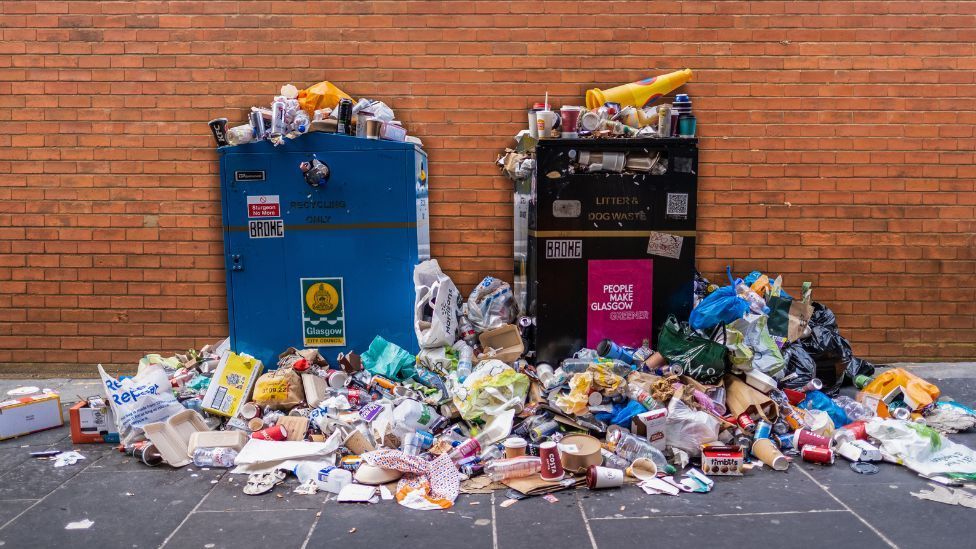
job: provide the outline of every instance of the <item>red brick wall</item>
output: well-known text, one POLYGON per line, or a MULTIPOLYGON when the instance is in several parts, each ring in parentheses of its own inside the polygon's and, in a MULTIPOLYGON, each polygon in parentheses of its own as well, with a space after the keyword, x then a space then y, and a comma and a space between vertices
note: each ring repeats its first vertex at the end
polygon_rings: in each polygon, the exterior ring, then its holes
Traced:
POLYGON ((554 104, 581 103, 584 91, 689 66, 697 72, 685 91, 692 94, 701 135, 699 268, 715 279, 728 263, 740 274, 755 269, 784 274, 789 289, 812 279, 816 298, 832 306, 857 352, 878 359, 971 359, 976 349, 974 167, 976 3, 943 1, 716 2, 302 1, 7 1, 0 7, 0 364, 133 364, 145 351, 171 352, 213 340, 226 334, 216 156, 205 122, 219 115, 242 121, 247 106, 267 103, 283 82, 304 86, 327 78, 355 96, 387 101, 430 153, 433 250, 465 292, 485 273, 510 278, 510 186, 492 162, 524 123, 524 108, 548 90, 554 104))

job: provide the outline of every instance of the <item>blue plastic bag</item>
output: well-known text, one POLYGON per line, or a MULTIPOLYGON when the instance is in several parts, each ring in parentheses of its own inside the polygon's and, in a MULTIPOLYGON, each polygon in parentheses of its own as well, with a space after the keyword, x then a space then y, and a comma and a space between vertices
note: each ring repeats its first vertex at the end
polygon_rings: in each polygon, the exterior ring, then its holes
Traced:
POLYGON ((820 391, 810 391, 806 393, 806 397, 799 405, 800 408, 811 410, 820 410, 826 412, 830 417, 834 424, 835 428, 843 427, 851 422, 843 408, 836 403, 827 395, 820 391))
POLYGON ((612 412, 598 412, 594 414, 595 418, 603 422, 620 426, 629 429, 633 418, 637 415, 648 410, 643 405, 636 401, 632 400, 628 400, 627 404, 623 405, 614 403, 612 412))
POLYGON ((696 330, 708 330, 722 324, 727 324, 743 317, 749 309, 749 303, 737 295, 734 286, 726 286, 718 289, 707 296, 692 310, 689 320, 690 326, 696 330))

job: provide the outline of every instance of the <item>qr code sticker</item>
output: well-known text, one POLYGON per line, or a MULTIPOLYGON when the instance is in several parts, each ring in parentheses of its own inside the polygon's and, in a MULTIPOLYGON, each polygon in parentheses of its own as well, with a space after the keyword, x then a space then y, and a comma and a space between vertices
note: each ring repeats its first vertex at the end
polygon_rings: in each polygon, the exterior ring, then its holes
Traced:
POLYGON ((668 193, 667 196, 666 217, 674 219, 687 219, 688 213, 688 205, 689 195, 685 193, 668 193))
POLYGON ((649 255, 653 255, 676 259, 680 258, 683 242, 683 237, 681 236, 658 232, 652 232, 649 238, 647 252, 649 255))

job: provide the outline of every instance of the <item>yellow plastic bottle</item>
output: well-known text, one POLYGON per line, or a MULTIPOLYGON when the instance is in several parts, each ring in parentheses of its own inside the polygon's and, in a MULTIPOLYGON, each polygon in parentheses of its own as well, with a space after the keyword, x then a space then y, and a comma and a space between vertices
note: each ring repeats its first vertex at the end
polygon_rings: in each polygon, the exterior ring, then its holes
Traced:
POLYGON ((884 372, 869 381, 861 387, 860 391, 855 399, 876 412, 879 417, 886 418, 891 417, 885 399, 894 392, 900 390, 902 400, 915 412, 937 400, 941 394, 938 387, 911 373, 901 368, 896 368, 884 372))
POLYGON ((685 69, 649 78, 626 84, 605 90, 601 90, 597 88, 586 90, 586 105, 588 109, 595 109, 608 102, 619 103, 622 107, 629 106, 635 106, 641 108, 649 106, 662 96, 676 89, 690 80, 692 76, 692 69, 685 69))

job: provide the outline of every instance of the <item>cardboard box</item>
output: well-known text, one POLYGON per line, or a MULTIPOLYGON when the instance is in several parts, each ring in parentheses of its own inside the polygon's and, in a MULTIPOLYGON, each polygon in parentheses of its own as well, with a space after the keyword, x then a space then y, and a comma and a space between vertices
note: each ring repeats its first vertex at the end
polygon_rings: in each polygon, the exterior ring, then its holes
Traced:
POLYGON ((702 470, 705 475, 736 476, 741 476, 744 459, 744 453, 741 447, 737 446, 715 446, 703 445, 701 449, 702 453, 702 470))
POLYGON ((659 408, 639 414, 632 421, 632 432, 636 435, 645 437, 649 441, 659 450, 665 451, 665 427, 667 416, 667 408, 659 408))
POLYGON ((524 351, 524 344, 517 326, 511 324, 507 324, 499 328, 483 332, 479 337, 482 348, 487 351, 489 348, 495 351, 493 356, 487 353, 483 353, 479 358, 483 360, 487 360, 493 358, 508 363, 513 363, 520 357, 524 351))
POLYGON ((69 418, 72 442, 76 444, 95 443, 119 443, 120 439, 114 415, 110 406, 101 400, 101 405, 94 405, 89 401, 81 401, 72 406, 69 411, 69 418))
POLYGON ((11 438, 61 426, 63 425, 63 414, 59 395, 54 393, 44 393, 20 398, 10 399, 0 402, 0 440, 11 438))
POLYGON ((263 369, 263 363, 250 355, 227 352, 222 357, 202 402, 202 408, 209 413, 232 418, 237 416, 241 405, 249 399, 255 383, 263 369))

